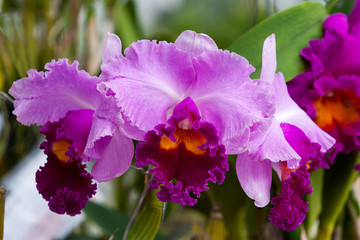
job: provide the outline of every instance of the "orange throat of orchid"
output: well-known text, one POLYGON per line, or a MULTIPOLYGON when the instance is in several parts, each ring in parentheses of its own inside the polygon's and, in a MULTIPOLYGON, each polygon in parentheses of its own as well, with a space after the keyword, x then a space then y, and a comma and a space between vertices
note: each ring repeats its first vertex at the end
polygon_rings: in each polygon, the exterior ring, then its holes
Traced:
POLYGON ((193 128, 188 130, 183 130, 185 129, 177 128, 173 135, 176 140, 176 142, 172 141, 170 138, 165 135, 164 134, 161 138, 160 144, 160 148, 166 150, 172 150, 177 149, 182 143, 183 145, 187 151, 191 152, 197 155, 201 155, 205 154, 206 150, 205 150, 198 148, 207 141, 206 139, 199 130, 194 130, 193 128))
POLYGON ((314 105, 317 111, 317 115, 314 120, 317 125, 325 131, 333 129, 337 125, 341 127, 343 126, 350 125, 358 121, 360 113, 360 99, 355 93, 351 91, 345 91, 336 89, 322 97, 314 103, 314 105))
POLYGON ((71 143, 65 140, 60 140, 58 141, 53 143, 52 146, 52 151, 56 156, 59 160, 65 163, 68 163, 70 158, 70 157, 66 155, 66 151, 67 153, 69 151, 68 147, 72 144, 71 143))

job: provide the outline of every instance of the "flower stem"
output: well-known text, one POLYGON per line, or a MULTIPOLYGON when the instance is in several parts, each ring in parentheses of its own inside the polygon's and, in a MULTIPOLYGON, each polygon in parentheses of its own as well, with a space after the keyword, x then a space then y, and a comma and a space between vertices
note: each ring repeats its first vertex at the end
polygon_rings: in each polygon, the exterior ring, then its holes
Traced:
POLYGON ((0 187, 0 240, 4 239, 3 238, 3 234, 4 220, 5 201, 6 190, 2 187, 0 187))
POLYGON ((153 175, 149 177, 147 176, 149 175, 145 175, 145 179, 146 183, 143 191, 141 195, 137 206, 126 228, 123 236, 123 240, 126 240, 129 232, 134 221, 137 215, 139 214, 142 204, 149 189, 149 182, 152 181, 153 175))
POLYGON ((14 102, 14 101, 9 95, 2 91, 0 91, 0 99, 4 99, 2 100, 8 101, 13 104, 14 102))

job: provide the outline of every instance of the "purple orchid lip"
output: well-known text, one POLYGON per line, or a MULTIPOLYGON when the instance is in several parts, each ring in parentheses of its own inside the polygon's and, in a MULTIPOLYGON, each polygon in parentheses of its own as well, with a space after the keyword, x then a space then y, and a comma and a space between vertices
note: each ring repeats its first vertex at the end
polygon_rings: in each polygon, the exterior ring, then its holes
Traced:
POLYGON ((44 199, 48 201, 50 210, 59 214, 67 214, 73 216, 81 213, 81 209, 85 207, 86 203, 96 192, 96 185, 93 181, 91 174, 87 172, 81 158, 92 123, 92 117, 94 110, 83 110, 71 111, 67 113, 65 117, 56 122, 47 122, 40 132, 45 135, 46 139, 41 145, 47 155, 47 163, 37 171, 36 176, 37 189, 44 199))
POLYGON ((216 135, 216 131, 212 124, 200 121, 200 117, 195 104, 190 98, 187 98, 175 107, 172 115, 168 121, 169 128, 162 124, 156 126, 155 130, 149 131, 145 137, 145 143, 138 143, 136 150, 136 163, 138 167, 141 167, 150 165, 155 166, 148 171, 154 174, 153 182, 149 183, 152 189, 160 189, 157 195, 161 201, 171 201, 185 205, 193 205, 198 201, 189 194, 192 193, 198 198, 201 192, 208 189, 207 184, 208 181, 222 183, 224 179, 224 175, 228 168, 227 158, 224 146, 218 144, 218 138, 216 135), (190 129, 187 125, 186 129, 181 128, 185 119, 190 119, 191 125, 190 129))
POLYGON ((311 142, 307 136, 298 128, 290 124, 281 124, 285 137, 289 143, 301 157, 300 165, 295 169, 288 169, 285 162, 281 162, 281 180, 282 182, 280 195, 272 198, 271 203, 273 206, 270 211, 269 219, 280 229, 288 231, 293 231, 302 223, 306 216, 308 210, 307 203, 303 199, 306 194, 311 194, 313 189, 309 186, 311 182, 310 177, 310 171, 317 169, 323 157, 323 154, 320 150, 321 148, 319 144, 311 142))

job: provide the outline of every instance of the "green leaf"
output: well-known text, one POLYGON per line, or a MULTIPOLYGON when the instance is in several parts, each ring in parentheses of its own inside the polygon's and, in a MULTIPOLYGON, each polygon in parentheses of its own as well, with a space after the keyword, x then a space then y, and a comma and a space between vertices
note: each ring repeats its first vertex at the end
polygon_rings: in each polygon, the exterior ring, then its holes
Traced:
POLYGON ((325 8, 321 3, 306 2, 289 9, 276 14, 268 18, 244 34, 232 45, 228 49, 235 52, 248 59, 250 63, 257 69, 252 78, 259 78, 261 70, 262 56, 262 48, 264 40, 274 32, 276 36, 277 54, 277 71, 283 73, 286 80, 290 80, 295 76, 305 70, 305 65, 302 61, 300 55, 301 49, 308 46, 308 41, 317 38, 321 38, 322 34, 322 26, 323 20, 328 16, 325 8))
POLYGON ((139 239, 146 240, 150 240, 154 239, 158 231, 162 219, 163 213, 164 202, 158 200, 156 195, 157 191, 150 191, 149 194, 145 200, 144 205, 138 216, 137 216, 134 224, 130 230, 127 239, 130 240, 135 240, 139 239))
POLYGON ((122 214, 114 210, 105 207, 99 204, 89 201, 86 206, 84 210, 87 216, 103 229, 105 233, 109 235, 109 236, 115 233, 116 232, 114 239, 121 239, 121 237, 120 237, 124 232, 127 225, 130 219, 127 215, 122 214))
POLYGON ((319 169, 319 170, 312 172, 310 177, 313 190, 312 194, 311 194, 307 196, 307 200, 309 201, 309 206, 308 204, 309 209, 305 220, 306 229, 308 233, 309 233, 314 224, 318 218, 321 212, 322 208, 322 203, 321 205, 322 199, 323 186, 324 176, 324 169, 319 169))

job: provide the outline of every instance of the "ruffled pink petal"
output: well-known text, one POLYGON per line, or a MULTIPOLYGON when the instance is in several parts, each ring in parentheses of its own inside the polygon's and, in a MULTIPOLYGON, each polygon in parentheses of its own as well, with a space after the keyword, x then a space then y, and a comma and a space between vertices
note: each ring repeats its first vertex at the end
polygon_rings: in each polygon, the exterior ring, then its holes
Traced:
POLYGON ((120 57, 112 60, 102 65, 102 79, 108 81, 98 86, 107 94, 112 94, 116 98, 118 106, 121 107, 124 114, 133 125, 137 126, 142 130, 148 131, 158 124, 166 122, 168 110, 184 99, 188 88, 195 79, 194 72, 192 66, 190 55, 182 50, 177 49, 175 45, 165 42, 158 43, 144 40, 134 43, 125 50, 126 57, 120 57))
POLYGON ((219 50, 205 52, 201 55, 193 60, 194 64, 194 68, 197 76, 197 80, 191 88, 189 95, 193 98, 200 111, 203 120, 212 123, 218 131, 221 141, 227 144, 225 149, 235 149, 240 146, 231 146, 231 144, 239 141, 232 141, 230 140, 242 137, 248 138, 249 129, 254 123, 263 121, 274 112, 274 108, 270 100, 271 96, 265 86, 258 82, 253 81, 248 77, 254 70, 247 60, 237 54, 219 50))
POLYGON ((198 56, 199 55, 203 52, 207 50, 214 50, 218 49, 216 44, 213 39, 211 39, 208 35, 202 34, 197 34, 197 33, 193 31, 188 30, 183 32, 178 36, 178 37, 175 42, 176 47, 189 53, 194 57, 198 56))
POLYGON ((248 196, 255 201, 255 206, 260 207, 264 207, 269 203, 270 199, 270 190, 271 186, 272 176, 271 162, 266 160, 261 162, 255 161, 246 153, 243 153, 238 155, 236 163, 236 169, 238 178, 241 185, 243 189, 248 196))
POLYGON ((15 109, 13 112, 17 117, 18 121, 26 125, 34 124, 42 125, 49 121, 56 121, 65 116, 68 111, 82 109, 95 109, 100 104, 101 100, 96 88, 99 79, 95 77, 91 77, 87 72, 77 70, 78 62, 74 61, 70 66, 67 59, 61 59, 57 61, 53 61, 45 65, 45 68, 50 71, 45 73, 32 70, 28 72, 28 77, 20 79, 14 83, 9 92, 15 99, 15 109))
POLYGON ((113 134, 111 140, 105 144, 105 148, 102 153, 101 158, 97 159, 91 171, 91 173, 94 179, 100 182, 107 181, 120 176, 127 171, 130 166, 134 152, 134 148, 132 140, 125 136, 117 129, 113 134))

